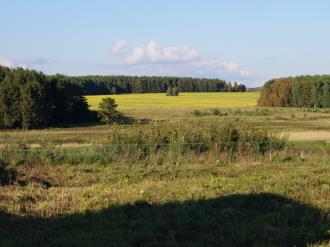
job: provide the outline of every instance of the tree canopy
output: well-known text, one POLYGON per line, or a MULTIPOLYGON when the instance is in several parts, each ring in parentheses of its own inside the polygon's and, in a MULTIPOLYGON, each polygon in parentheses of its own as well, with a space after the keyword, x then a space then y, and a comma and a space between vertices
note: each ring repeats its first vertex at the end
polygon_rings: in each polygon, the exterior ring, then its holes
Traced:
POLYGON ((236 83, 232 83, 217 79, 203 79, 195 78, 173 77, 159 77, 155 76, 149 77, 143 76, 139 77, 135 76, 80 76, 76 77, 68 77, 67 79, 71 82, 78 85, 82 88, 85 95, 117 94, 140 93, 165 93, 169 87, 177 87, 180 92, 245 92, 246 88, 244 85, 236 83))
POLYGON ((169 86, 166 92, 166 95, 169 96, 177 96, 179 95, 179 91, 178 87, 173 86, 169 86))
POLYGON ((82 95, 82 89, 76 84, 74 84, 67 80, 66 77, 58 75, 54 76, 47 76, 42 73, 31 70, 26 70, 21 68, 13 69, 9 69, 4 67, 0 67, 0 128, 23 128, 27 129, 36 128, 41 128, 57 124, 76 123, 84 121, 90 118, 90 113, 88 109, 88 105, 85 99, 82 95))
POLYGON ((261 92, 261 95, 258 104, 260 106, 287 107, 326 108, 330 107, 330 75, 318 75, 316 76, 305 76, 291 77, 275 79, 266 82, 261 92))

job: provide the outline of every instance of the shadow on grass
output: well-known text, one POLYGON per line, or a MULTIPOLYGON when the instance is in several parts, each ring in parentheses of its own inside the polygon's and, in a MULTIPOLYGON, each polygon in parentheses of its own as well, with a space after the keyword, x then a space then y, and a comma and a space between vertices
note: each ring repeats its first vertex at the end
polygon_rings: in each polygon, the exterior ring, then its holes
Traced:
POLYGON ((47 219, 39 218, 23 218, 1 213, 0 218, 0 246, 150 246, 307 246, 314 243, 318 243, 329 239, 328 231, 330 226, 326 213, 307 205, 302 204, 287 198, 272 194, 251 194, 245 195, 237 194, 214 199, 168 203, 163 205, 151 205, 145 202, 139 202, 132 205, 114 206, 99 212, 91 212, 47 219))
MULTIPOLYGON (((106 124, 101 122, 97 117, 95 119, 83 121, 79 121, 75 123, 66 123, 54 125, 51 127, 62 128, 66 128, 85 127, 90 127, 105 126, 106 124)), ((115 122, 117 124, 127 125, 138 124, 147 124, 151 122, 151 120, 149 119, 144 118, 140 119, 136 119, 132 117, 124 115, 123 113, 120 113, 118 117, 115 122)))
POLYGON ((121 124, 128 124, 126 125, 133 124, 147 124, 151 122, 151 120, 149 119, 144 119, 146 118, 140 119, 136 119, 132 117, 127 116, 122 113, 120 113, 117 120, 116 119, 116 123, 121 124))

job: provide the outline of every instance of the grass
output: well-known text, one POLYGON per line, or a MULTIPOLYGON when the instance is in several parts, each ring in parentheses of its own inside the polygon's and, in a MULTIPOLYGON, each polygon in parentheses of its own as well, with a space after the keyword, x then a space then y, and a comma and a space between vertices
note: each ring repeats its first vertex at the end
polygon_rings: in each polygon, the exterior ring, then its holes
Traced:
MULTIPOLYGON (((330 112, 323 110, 314 110, 291 108, 270 108, 248 107, 241 107, 205 108, 194 107, 190 108, 164 108, 154 109, 150 108, 128 109, 121 110, 126 115, 135 119, 137 123, 154 122, 166 124, 168 122, 182 121, 198 119, 206 122, 215 120, 220 122, 225 121, 246 121, 257 127, 263 128, 267 128, 274 131, 288 134, 293 133, 292 140, 313 140, 317 139, 330 141, 329 135, 324 133, 330 132, 330 112), (200 117, 196 117, 193 113, 198 110, 200 117), (220 114, 214 115, 215 109, 220 110, 220 114)), ((31 131, 18 130, 0 131, 0 144, 22 142, 30 144, 38 144, 45 145, 48 143, 58 145, 64 144, 74 146, 78 144, 89 144, 109 134, 109 127, 102 125, 94 125, 89 126, 60 128, 52 128, 41 130, 29 130, 31 131)), ((130 129, 130 125, 123 125, 123 128, 130 129)))
MULTIPOLYGON (((205 246, 330 246, 330 146, 328 133, 330 129, 330 114, 329 110, 284 108, 254 108, 258 93, 183 93, 178 97, 169 97, 157 94, 131 95, 113 95, 119 105, 119 110, 136 121, 133 125, 104 126, 100 125, 27 131, 1 131, 0 136, 1 148, 7 147, 10 155, 17 159, 16 163, 0 165, 7 172, 16 171, 8 177, 16 178, 14 182, 3 180, 4 186, 0 186, 0 246, 205 246), (157 141, 178 143, 221 140, 207 127, 212 123, 221 134, 223 122, 247 122, 257 129, 267 129, 272 133, 284 134, 293 133, 291 140, 285 148, 277 151, 267 150, 264 155, 239 155, 234 159, 223 159, 224 150, 218 150, 209 145, 203 152, 194 146, 187 152, 164 149, 160 146, 155 149, 133 149, 129 152, 119 149, 120 159, 106 160, 107 156, 114 158, 112 151, 105 148, 100 151, 92 143, 126 144, 134 141, 143 144, 151 144, 157 141), (11 147, 34 148, 43 147, 45 160, 38 162, 33 157, 28 161, 11 147), (143 152, 145 156, 135 156, 135 151, 143 152), (90 152, 98 157, 89 159, 90 152), (178 122, 184 124, 176 128, 178 122), (85 155, 88 159, 80 159, 85 155)), ((87 97, 94 110, 102 96, 95 96, 87 97)))
POLYGON ((114 99, 118 105, 120 110, 126 109, 157 108, 174 108, 211 107, 220 107, 243 106, 255 106, 259 97, 259 92, 233 93, 229 93, 180 93, 180 95, 176 97, 170 97, 163 93, 138 94, 116 95, 109 95, 87 96, 86 97, 91 109, 97 111, 99 102, 105 97, 110 97, 114 99))
POLYGON ((62 147, 52 144, 46 144, 37 147, 31 144, 22 143, 3 145, 0 149, 0 161, 15 166, 22 164, 28 164, 35 165, 47 163, 54 164, 70 163, 68 164, 91 163, 110 164, 118 162, 127 162, 132 164, 142 161, 146 164, 154 162, 161 164, 169 161, 174 162, 183 157, 187 160, 193 160, 202 156, 208 156, 209 159, 221 159, 221 161, 232 160, 244 156, 254 157, 261 156, 267 152, 281 150, 285 147, 286 140, 278 137, 272 131, 260 128, 255 128, 247 123, 243 122, 222 122, 214 119, 206 122, 199 119, 194 120, 175 122, 163 124, 151 123, 147 125, 129 125, 131 126, 119 125, 109 126, 107 135, 103 138, 99 138, 93 145, 88 145, 80 144, 62 147))
POLYGON ((91 165, 33 166, 20 166, 20 179, 23 186, 18 184, 0 188, 0 246, 7 246, 313 246, 319 246, 329 244, 330 214, 330 169, 327 156, 312 155, 304 161, 298 159, 269 162, 242 162, 220 165, 216 162, 202 162, 158 165, 149 164, 149 166, 137 165, 114 164, 110 166, 91 165))

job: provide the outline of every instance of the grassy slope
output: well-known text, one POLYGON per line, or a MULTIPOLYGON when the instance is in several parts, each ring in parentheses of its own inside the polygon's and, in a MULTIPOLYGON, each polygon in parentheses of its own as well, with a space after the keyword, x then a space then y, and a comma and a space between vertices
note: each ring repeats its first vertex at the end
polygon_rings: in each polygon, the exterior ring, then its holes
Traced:
POLYGON ((86 96, 87 100, 91 107, 91 109, 96 110, 101 99, 105 97, 109 97, 114 98, 119 106, 119 109, 131 109, 163 107, 168 108, 175 108, 180 107, 184 108, 201 107, 216 107, 239 106, 255 106, 259 97, 260 93, 258 92, 248 92, 246 93, 182 93, 177 97, 170 97, 162 93, 142 94, 113 95, 86 96))
POLYGON ((303 162, 298 158, 288 161, 278 161, 271 164, 266 162, 242 162, 234 164, 220 165, 216 163, 202 163, 156 166, 124 165, 102 166, 94 165, 21 167, 23 178, 31 181, 28 186, 22 187, 17 185, 4 187, 0 190, 0 208, 5 209, 0 215, 0 246, 195 246, 285 246, 317 244, 329 239, 327 232, 330 228, 329 216, 330 204, 330 168, 326 158, 312 156, 303 162), (42 182, 30 179, 38 175, 42 182))

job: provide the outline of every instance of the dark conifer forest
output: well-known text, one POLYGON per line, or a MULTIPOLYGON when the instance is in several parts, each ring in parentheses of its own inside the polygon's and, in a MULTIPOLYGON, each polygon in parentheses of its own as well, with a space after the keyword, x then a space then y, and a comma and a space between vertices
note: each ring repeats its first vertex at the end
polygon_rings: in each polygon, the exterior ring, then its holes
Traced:
POLYGON ((21 68, 11 69, 0 66, 0 128, 22 128, 27 129, 48 127, 46 126, 54 125, 85 122, 89 120, 92 114, 88 109, 88 105, 84 97, 81 87, 71 82, 66 77, 58 75, 56 76, 47 76, 42 73, 31 70, 25 70, 21 68))
POLYGON ((79 76, 77 77, 67 77, 69 81, 82 87, 84 94, 87 95, 114 94, 144 93, 165 93, 169 87, 177 87, 180 92, 246 92, 246 86, 238 83, 232 83, 217 79, 203 79, 195 78, 173 77, 163 77, 155 76, 149 77, 143 76, 139 77, 135 76, 79 76))

